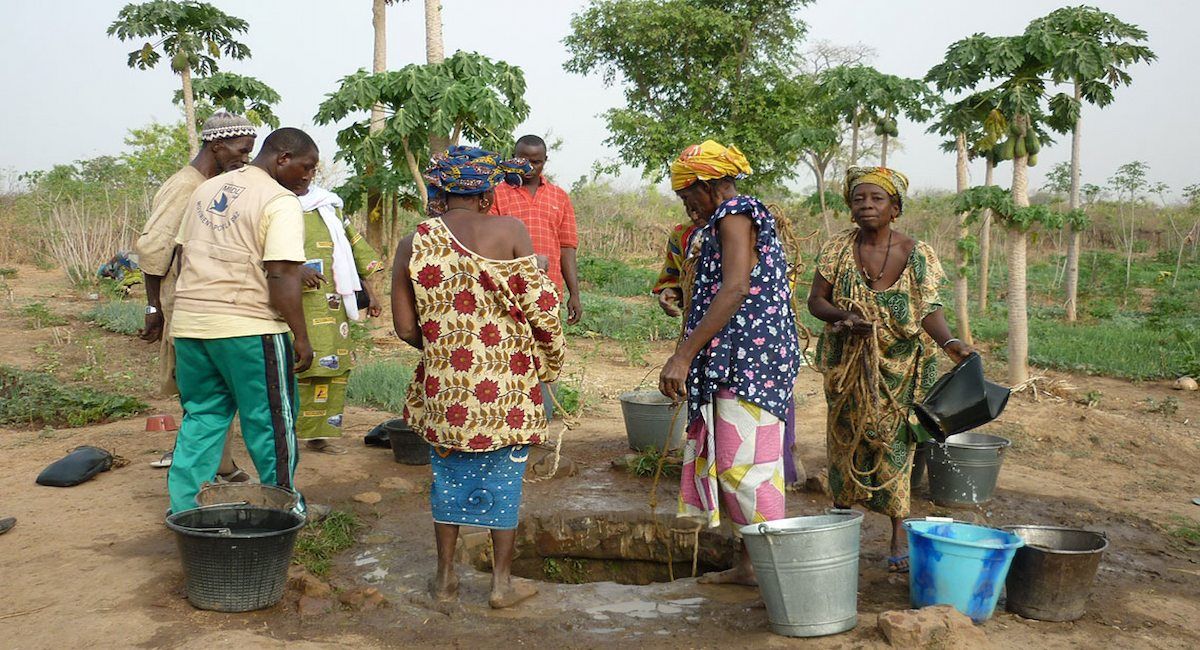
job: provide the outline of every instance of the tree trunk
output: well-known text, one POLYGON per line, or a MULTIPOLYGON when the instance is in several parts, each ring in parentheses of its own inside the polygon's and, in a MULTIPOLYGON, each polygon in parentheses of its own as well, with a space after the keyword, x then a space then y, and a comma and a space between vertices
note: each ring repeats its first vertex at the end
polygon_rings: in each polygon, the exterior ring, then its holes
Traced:
MULTIPOLYGON (((1027 233, 1017 228, 1010 228, 1008 234, 1008 293, 1007 297, 1008 317, 1008 339, 1007 344, 1009 385, 1017 385, 1027 380, 1028 374, 1027 362, 1028 354, 1028 328, 1026 266, 1026 251, 1027 233)), ((1029 206, 1028 193, 1028 157, 1013 158, 1012 197, 1014 208, 1019 209, 1029 206)), ((1029 121, 1023 116, 1017 116, 1022 138, 1029 121)))
POLYGON ((856 108, 852 124, 852 139, 850 155, 850 166, 853 166, 857 164, 858 154, 858 149, 860 125, 859 113, 856 108))
POLYGON ((880 167, 887 167, 887 158, 889 141, 889 137, 886 133, 882 136, 881 147, 881 156, 880 167))
POLYGON ((194 159, 200 150, 198 137, 190 67, 185 65, 179 73, 182 79, 182 90, 189 151, 189 159, 194 159))
MULTIPOLYGON (((957 336, 968 345, 974 345, 969 322, 968 299, 968 280, 966 276, 968 265, 967 255, 961 243, 956 248, 958 267, 954 287, 957 328, 957 336)), ((965 134, 959 133, 956 138, 956 168, 957 190, 960 195, 965 192, 969 184, 968 173, 968 160, 965 134)), ((968 237, 968 230, 966 224, 968 213, 964 212, 959 215, 958 237, 960 242, 968 237)))
POLYGON ((417 195, 421 203, 421 214, 424 215, 428 212, 428 197, 421 171, 406 137, 402 142, 402 146, 407 166, 412 177, 416 190, 417 195))
POLYGON ((427 63, 434 64, 444 62, 443 27, 440 0, 425 0, 426 41, 427 63))
MULTIPOLYGON (((1065 283, 1066 287, 1065 306, 1067 322, 1075 322, 1077 318, 1077 303, 1081 234, 1072 226, 1068 226, 1068 235, 1065 283)), ((1068 209, 1075 210, 1080 207, 1080 161, 1081 117, 1076 120, 1073 128, 1072 137, 1070 172, 1071 180, 1068 209)), ((1077 79, 1074 84, 1074 94, 1076 102, 1081 101, 1081 85, 1077 79)))
MULTIPOLYGON (((425 0, 426 51, 428 64, 440 64, 444 62, 443 29, 440 0, 425 0)), ((449 134, 441 133, 431 133, 429 140, 429 155, 433 155, 448 149, 450 145, 449 134)))
POLYGON ((825 191, 826 185, 824 175, 824 168, 818 165, 813 167, 816 174, 817 188, 820 204, 823 223, 827 236, 832 236, 831 224, 829 218, 829 212, 826 203, 825 191))
MULTIPOLYGON (((383 198, 379 188, 369 188, 367 195, 367 226, 365 236, 368 243, 377 250, 384 250, 384 224, 382 212, 383 198)), ((377 74, 386 71, 386 0, 372 0, 372 22, 374 34, 373 60, 372 71, 377 74)), ((377 103, 372 107, 369 128, 370 135, 378 134, 383 131, 385 124, 384 106, 377 103)), ((368 177, 373 177, 376 172, 375 165, 367 165, 365 172, 368 177)))
MULTIPOLYGON (((990 209, 984 211, 980 232, 980 272, 980 277, 978 297, 979 311, 984 314, 988 309, 990 251, 991 247, 991 223, 992 215, 990 209)), ((994 173, 995 167, 990 157, 986 159, 985 186, 990 186, 994 184, 994 173)))

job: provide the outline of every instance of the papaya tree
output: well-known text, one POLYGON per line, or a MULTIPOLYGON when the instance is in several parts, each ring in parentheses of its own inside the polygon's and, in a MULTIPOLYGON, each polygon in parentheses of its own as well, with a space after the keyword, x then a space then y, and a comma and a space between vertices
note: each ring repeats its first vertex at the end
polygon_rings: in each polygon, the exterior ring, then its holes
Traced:
POLYGON ((340 80, 339 87, 320 104, 314 122, 322 125, 365 114, 369 117, 352 123, 337 134, 338 158, 347 162, 355 174, 338 190, 350 208, 361 204, 361 192, 375 189, 401 198, 407 204, 425 211, 426 197, 419 160, 429 160, 430 133, 451 133, 449 144, 457 144, 461 137, 496 150, 510 145, 514 129, 528 116, 529 107, 524 98, 526 83, 521 69, 476 53, 459 51, 439 64, 411 64, 397 70, 371 74, 362 69, 340 80), (371 132, 369 112, 374 104, 382 104, 386 115, 382 131, 371 132))
POLYGON ((899 136, 897 119, 902 116, 918 122, 927 121, 932 115, 932 110, 940 101, 939 97, 931 93, 924 82, 884 73, 865 65, 832 67, 821 75, 821 83, 830 87, 839 111, 851 130, 850 165, 857 164, 861 129, 865 126, 873 126, 875 135, 881 138, 881 166, 886 166, 890 139, 899 136))
MULTIPOLYGON (((1121 21, 1114 15, 1089 6, 1061 8, 1031 22, 1025 31, 1028 36, 1047 42, 1052 53, 1051 77, 1055 82, 1071 84, 1073 93, 1069 101, 1078 106, 1082 101, 1103 108, 1113 101, 1115 87, 1131 84, 1132 78, 1126 68, 1137 63, 1154 61, 1157 56, 1145 44, 1147 33, 1135 25, 1121 21)), ((1086 225, 1086 217, 1075 212, 1080 210, 1080 169, 1081 118, 1077 108, 1072 126, 1071 179, 1068 207, 1072 214, 1069 223, 1065 283, 1066 321, 1077 320, 1077 301, 1081 231, 1086 225)), ((1068 99, 1063 97, 1057 101, 1064 102, 1068 99)))
MULTIPOLYGON (((377 74, 385 72, 387 68, 387 49, 386 30, 387 6, 393 4, 395 0, 372 0, 373 55, 372 60, 372 72, 377 74)), ((377 250, 384 250, 385 256, 388 252, 383 249, 383 207, 382 194, 378 183, 373 183, 361 188, 365 192, 367 217, 366 240, 377 250)), ((378 102, 371 106, 368 130, 369 134, 379 134, 384 128, 386 119, 384 106, 378 102)), ((363 171, 367 178, 376 178, 376 170, 370 162, 363 171)), ((356 196, 362 196, 360 191, 356 196)))
POLYGON ((123 41, 148 38, 141 47, 129 53, 127 63, 129 67, 145 70, 155 67, 166 54, 172 71, 181 77, 181 91, 187 129, 190 156, 194 157, 199 152, 192 80, 193 73, 210 76, 218 72, 218 60, 222 55, 239 61, 250 56, 249 47, 237 40, 237 35, 247 32, 248 22, 225 13, 210 4, 193 0, 153 0, 141 4, 128 4, 119 11, 117 19, 107 28, 107 34, 123 41))
POLYGON ((977 186, 969 188, 957 196, 955 206, 957 212, 964 215, 968 224, 975 222, 984 214, 989 214, 1008 231, 1010 241, 1017 240, 1022 245, 1009 247, 1010 267, 1008 290, 1009 327, 1006 350, 1008 361, 1008 380, 1011 385, 1016 385, 1028 380, 1027 359, 1028 355, 1027 320, 1027 307, 1025 291, 1020 291, 1013 295, 1016 286, 1013 278, 1017 277, 1021 283, 1025 282, 1024 242, 1032 230, 1039 227, 1049 230, 1061 229, 1064 222, 1063 214, 1044 205, 1019 205, 1019 195, 996 186, 977 186), (1014 325, 1021 331, 1014 332, 1014 325), (1015 311, 1017 318, 1012 317, 1015 311))
MULTIPOLYGON (((950 45, 944 61, 930 72, 937 77, 939 90, 981 93, 1006 119, 1010 137, 997 145, 1003 158, 1011 151, 1013 166, 1011 190, 1012 215, 1028 215, 1022 210, 1029 207, 1028 188, 1028 167, 1036 163, 1041 144, 1040 131, 1045 126, 1061 131, 1076 117, 1069 101, 1062 101, 1061 96, 1051 97, 1047 90, 1049 69, 1054 43, 1025 34, 1005 37, 976 34, 950 45), (1057 110, 1053 113, 1047 112, 1047 107, 1053 105, 1057 110)), ((1028 379, 1028 329, 1026 263, 1028 227, 1022 226, 1029 219, 1009 217, 1002 220, 1009 232, 1007 297, 1008 317, 1008 371, 1010 383, 1017 384, 1028 379)))
MULTIPOLYGON (((1006 126, 1002 115, 994 109, 984 96, 971 95, 957 102, 942 105, 938 112, 938 117, 928 131, 953 138, 942 145, 943 150, 955 152, 956 170, 956 192, 960 195, 969 188, 969 161, 981 154, 990 155, 992 147, 1006 131, 1006 126)), ((968 297, 968 269, 971 258, 978 253, 978 241, 969 234, 968 214, 960 211, 958 219, 958 240, 956 248, 956 262, 957 270, 954 287, 957 336, 969 345, 973 345, 973 338, 970 327, 968 297)))
MULTIPOLYGON (((227 72, 219 72, 210 76, 195 78, 192 83, 197 123, 203 123, 215 110, 220 109, 236 114, 243 115, 256 125, 266 124, 273 128, 279 128, 280 121, 273 111, 273 106, 282 101, 280 95, 270 86, 253 77, 245 76, 227 72)), ((174 100, 177 104, 183 102, 183 91, 176 91, 174 100)))

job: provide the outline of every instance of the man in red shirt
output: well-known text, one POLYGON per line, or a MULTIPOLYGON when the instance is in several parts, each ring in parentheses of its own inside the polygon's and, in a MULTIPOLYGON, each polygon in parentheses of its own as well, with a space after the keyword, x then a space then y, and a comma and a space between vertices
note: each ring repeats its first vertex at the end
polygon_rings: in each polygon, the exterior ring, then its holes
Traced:
POLYGON ((541 174, 547 159, 547 148, 543 139, 535 135, 525 135, 517 140, 514 155, 529 160, 533 170, 523 177, 523 184, 519 187, 502 184, 495 188, 495 202, 491 210, 492 214, 517 217, 525 224, 531 236, 535 253, 548 259, 548 275, 562 295, 564 284, 569 295, 566 302, 569 324, 577 323, 583 315, 577 273, 576 251, 578 244, 575 214, 567 192, 546 180, 541 174))

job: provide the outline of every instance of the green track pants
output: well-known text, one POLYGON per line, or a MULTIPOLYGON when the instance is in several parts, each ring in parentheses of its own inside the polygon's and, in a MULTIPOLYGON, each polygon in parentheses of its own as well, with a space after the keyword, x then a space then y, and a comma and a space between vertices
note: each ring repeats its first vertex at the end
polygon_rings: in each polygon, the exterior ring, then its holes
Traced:
POLYGON ((288 333, 215 339, 175 338, 176 376, 184 416, 176 441, 173 462, 167 475, 172 513, 196 507, 195 498, 201 483, 212 479, 218 469, 225 437, 235 413, 239 413, 243 438, 261 483, 294 489, 293 477, 298 458, 295 427, 298 407, 296 383, 292 365, 292 345, 288 333))

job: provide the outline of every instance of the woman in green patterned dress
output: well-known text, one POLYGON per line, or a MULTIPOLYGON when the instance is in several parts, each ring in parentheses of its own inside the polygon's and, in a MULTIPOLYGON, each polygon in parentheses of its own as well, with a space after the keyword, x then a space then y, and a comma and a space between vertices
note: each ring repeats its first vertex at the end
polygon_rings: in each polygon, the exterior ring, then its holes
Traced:
POLYGON ((314 351, 314 360, 309 370, 298 375, 300 409, 296 436, 305 442, 309 450, 335 454, 346 453, 343 448, 330 444, 328 440, 341 438, 345 397, 349 374, 355 364, 355 354, 350 336, 350 320, 360 320, 355 291, 363 290, 370 299, 365 313, 372 317, 380 316, 381 308, 365 279, 383 267, 375 251, 342 215, 342 199, 326 190, 311 185, 308 193, 299 197, 304 212, 306 262, 302 271, 303 292, 302 299, 309 337, 314 351))
POLYGON ((811 314, 827 323, 817 346, 817 365, 825 377, 824 385, 829 412, 827 418, 827 446, 830 488, 835 506, 843 509, 857 503, 890 517, 893 526, 888 567, 892 572, 908 572, 908 559, 902 548, 902 522, 910 511, 910 471, 915 443, 926 436, 913 421, 912 406, 937 379, 937 352, 941 348, 957 363, 975 350, 950 334, 937 290, 945 275, 931 246, 891 228, 902 213, 908 182, 904 175, 884 167, 851 167, 846 174, 845 197, 857 227, 834 236, 820 251, 808 303, 811 314))

